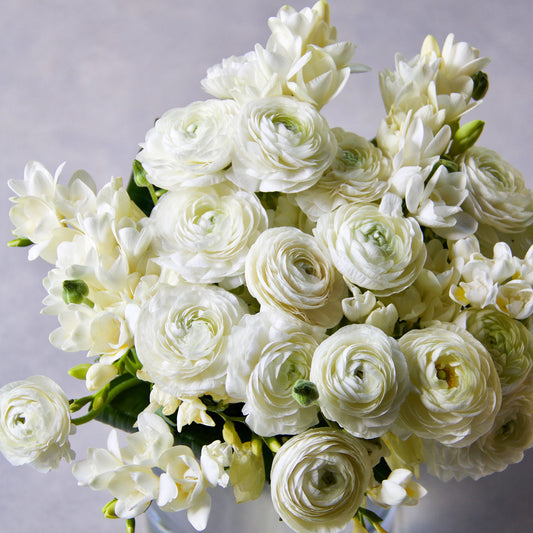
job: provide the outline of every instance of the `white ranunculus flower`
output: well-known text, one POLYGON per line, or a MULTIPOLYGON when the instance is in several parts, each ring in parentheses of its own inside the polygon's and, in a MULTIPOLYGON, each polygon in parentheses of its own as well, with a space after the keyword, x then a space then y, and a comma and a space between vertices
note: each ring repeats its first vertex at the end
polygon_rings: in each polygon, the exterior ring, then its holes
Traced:
POLYGON ((373 205, 345 205, 320 218, 314 231, 319 241, 327 247, 338 271, 351 283, 363 288, 369 289, 377 296, 386 296, 402 291, 414 282, 422 269, 426 258, 426 250, 421 229, 414 218, 405 218, 393 207, 389 210, 389 205, 395 205, 394 199, 400 200, 396 197, 386 195, 379 209, 373 205))
POLYGON ((383 155, 381 150, 365 139, 353 133, 347 132, 340 128, 333 128, 332 132, 337 136, 338 150, 337 155, 331 166, 317 183, 311 187, 295 195, 295 200, 304 213, 313 220, 317 220, 321 215, 332 211, 339 206, 350 203, 357 204, 371 203, 380 199, 388 188, 387 180, 390 174, 391 168, 390 160, 383 155))
POLYGON ((274 98, 254 99, 242 108, 235 133, 232 165, 226 176, 238 186, 251 192, 260 191, 298 192, 310 187, 317 182, 335 158, 337 147, 336 140, 325 119, 311 104, 302 102, 292 97, 282 96, 274 98))
POLYGON ((217 283, 224 281, 234 286, 241 285, 244 279, 244 267, 246 256, 251 245, 266 228, 268 223, 266 212, 255 194, 238 189, 231 184, 220 184, 211 187, 189 188, 176 192, 168 192, 159 200, 150 217, 153 222, 154 240, 158 255, 158 262, 181 275, 187 281, 193 283, 217 283))
POLYGON ((409 380, 406 361, 396 341, 377 327, 366 324, 353 324, 341 328, 321 343, 313 356, 310 380, 318 387, 320 408, 327 418, 336 422, 347 431, 357 437, 368 439, 379 437, 389 430, 398 416, 400 408, 409 388, 409 380))
POLYGON ((69 462, 75 457, 68 439, 74 428, 71 424, 68 399, 62 389, 52 380, 45 376, 33 376, 27 379, 10 383, 0 389, 0 451, 9 462, 14 465, 30 464, 39 471, 45 472, 57 468, 62 458, 69 462))
POLYGON ((145 142, 141 145, 142 149, 136 158, 143 166, 147 173, 148 180, 156 186, 166 189, 176 189, 182 186, 201 186, 213 184, 224 180, 223 170, 231 163, 231 152, 235 121, 238 106, 231 100, 210 100, 194 102, 186 107, 172 109, 164 113, 152 129, 147 132, 145 142))
POLYGON ((342 316, 342 308, 341 301, 346 292, 345 284, 336 271, 327 254, 314 237, 292 227, 271 228, 262 233, 250 249, 246 261, 245 272, 246 284, 251 294, 264 306, 275 307, 311 324, 327 327, 332 327, 338 323, 342 316))
POLYGON ((406 358, 408 364, 410 379, 413 386, 401 408, 397 427, 394 432, 401 429, 403 434, 397 433, 403 437, 413 434, 451 446, 458 447, 467 446, 490 430, 501 404, 501 388, 497 371, 490 355, 481 343, 465 330, 451 324, 436 324, 421 330, 411 330, 399 339, 400 347, 406 358))
POLYGON ((282 434, 297 434, 318 423, 318 410, 317 405, 301 406, 292 395, 293 387, 298 380, 309 380, 312 356, 318 344, 316 338, 320 335, 308 325, 282 313, 268 310, 252 315, 245 315, 233 330, 230 338, 229 363, 226 385, 228 394, 233 398, 245 402, 243 412, 246 416, 246 422, 255 433, 262 436, 272 436, 282 434))
POLYGON ((271 494, 274 508, 285 524, 298 533, 313 531, 317 533, 332 533, 340 531, 350 523, 362 502, 371 477, 371 466, 366 448, 361 441, 344 431, 327 428, 310 429, 294 437, 285 443, 275 456, 271 472, 271 494))
POLYGON ((466 329, 485 346, 492 357, 499 375, 502 387, 502 393, 506 394, 517 388, 527 376, 533 366, 533 335, 522 323, 497 310, 491 309, 478 310, 470 309, 458 316, 455 322, 466 329))
POLYGON ((493 243, 500 240, 494 232, 505 234, 521 234, 525 228, 533 223, 533 192, 528 190, 523 175, 495 152, 486 148, 474 146, 467 151, 460 159, 460 168, 467 176, 466 186, 469 193, 461 207, 473 216, 480 224, 477 235, 484 248, 492 248, 493 243))
POLYGON ((523 459, 524 451, 533 445, 533 382, 530 376, 518 389, 503 397, 501 408, 490 431, 481 437, 468 447, 452 448, 433 441, 424 441, 424 456, 430 473, 445 481, 452 479, 461 480, 468 477, 476 480, 493 473, 503 471, 511 464, 519 463, 523 459))
POLYGON ((227 338, 233 326, 246 311, 246 306, 241 300, 225 290, 215 286, 181 284, 175 286, 161 285, 157 293, 142 306, 138 320, 135 336, 135 345, 139 359, 150 378, 161 390, 177 397, 198 397, 206 393, 219 397, 225 397, 225 382, 227 367, 227 338))

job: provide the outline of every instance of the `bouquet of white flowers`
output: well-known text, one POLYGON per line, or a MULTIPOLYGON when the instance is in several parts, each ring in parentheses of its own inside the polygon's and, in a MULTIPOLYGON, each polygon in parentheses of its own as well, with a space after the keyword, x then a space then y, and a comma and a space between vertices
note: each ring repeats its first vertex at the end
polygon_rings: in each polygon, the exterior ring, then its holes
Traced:
POLYGON ((77 170, 65 185, 38 162, 27 163, 23 179, 8 182, 15 195, 9 217, 15 226, 12 246, 29 246, 29 259, 40 257, 54 265, 45 280, 44 313, 58 315, 59 327, 49 335, 51 343, 64 351, 87 352, 90 361, 70 368, 69 375, 85 381, 89 395, 69 400, 57 383, 42 375, 0 387, 0 452, 14 465, 29 464, 45 472, 75 458, 68 439, 77 426, 95 419, 129 432, 123 444, 113 428, 106 449, 91 448, 72 470, 79 484, 111 493, 103 514, 124 519, 131 533, 136 520, 154 501, 164 512, 184 511, 196 530, 207 528, 213 487, 232 487, 237 503, 257 499, 268 484, 279 518, 295 532, 339 532, 353 521, 354 531, 383 530, 379 516, 367 508, 368 500, 384 508, 415 504, 427 491, 415 481, 421 463, 442 480, 484 477, 519 461, 533 442, 533 245, 533 197, 520 172, 491 150, 477 145, 484 125, 480 120, 463 123, 463 115, 480 104, 488 88, 487 60, 472 46, 449 35, 442 47, 429 35, 413 59, 396 56, 396 69, 379 75, 386 113, 372 140, 329 125, 319 110, 343 89, 351 73, 368 70, 352 61, 356 45, 338 40, 326 1, 322 1, 299 12, 285 5, 269 22, 271 34, 265 45, 211 67, 201 85, 212 98, 165 112, 146 135, 127 186, 115 178, 98 192, 88 173, 77 170))

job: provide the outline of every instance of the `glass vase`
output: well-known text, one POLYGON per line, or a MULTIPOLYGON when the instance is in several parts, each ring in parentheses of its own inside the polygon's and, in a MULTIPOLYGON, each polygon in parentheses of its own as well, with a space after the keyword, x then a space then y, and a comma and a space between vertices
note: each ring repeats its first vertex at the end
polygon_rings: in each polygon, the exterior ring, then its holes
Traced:
MULTIPOLYGON (((265 490, 257 500, 240 504, 235 503, 232 488, 223 489, 219 488, 210 491, 213 504, 205 533, 238 533, 242 532, 265 533, 291 533, 291 529, 280 520, 272 505, 269 490, 265 490)), ((149 533, 197 533, 188 521, 186 511, 170 513, 161 511, 154 502, 146 513, 149 533)), ((395 509, 386 510, 367 502, 367 508, 375 512, 383 518, 382 527, 389 533, 398 533, 394 528, 395 509)), ((351 522, 341 533, 352 533, 353 527, 351 522)), ((368 533, 376 531, 371 528, 368 533)))

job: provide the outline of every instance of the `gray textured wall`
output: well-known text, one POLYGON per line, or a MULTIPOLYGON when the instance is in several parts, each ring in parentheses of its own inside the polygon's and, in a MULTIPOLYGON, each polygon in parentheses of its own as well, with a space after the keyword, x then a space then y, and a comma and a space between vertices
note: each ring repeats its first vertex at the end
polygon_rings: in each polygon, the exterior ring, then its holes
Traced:
MULTIPOLYGON (((132 159, 154 119, 167 109, 205 98, 199 84, 207 68, 227 56, 250 51, 256 42, 264 43, 268 34, 266 21, 281 5, 281 0, 3 0, 0 19, 0 174, 2 181, 1 242, 11 239, 7 179, 21 179, 25 161, 38 160, 52 171, 66 160, 65 177, 78 168, 87 169, 101 187, 111 176, 128 176, 132 159)), ((524 172, 531 187, 533 182, 529 166, 530 155, 532 64, 529 46, 533 9, 531 0, 402 0, 331 0, 332 19, 340 38, 357 42, 356 60, 373 67, 372 73, 353 77, 342 95, 323 110, 332 126, 340 126, 371 138, 383 113, 377 82, 377 71, 392 67, 395 51, 412 58, 427 33, 433 33, 441 43, 449 31, 472 44, 494 60, 487 69, 492 86, 483 106, 472 116, 488 121, 480 144, 494 149, 524 172)), ((82 356, 60 353, 48 343, 48 333, 55 328, 56 319, 39 315, 44 292, 41 283, 48 269, 44 261, 27 262, 25 251, 0 247, 3 281, 0 285, 2 306, 0 362, 0 384, 35 374, 47 374, 61 384, 70 395, 84 392, 64 372, 82 360, 82 356)), ((478 482, 444 483, 423 479, 430 493, 417 509, 403 513, 404 531, 440 533, 533 531, 533 512, 528 503, 533 472, 533 454, 504 473, 478 482)), ((68 465, 46 476, 26 467, 13 468, 0 457, 0 533, 53 532, 83 533, 124 531, 121 521, 106 521, 99 512, 108 495, 77 487, 68 465)), ((82 458, 87 446, 104 446, 107 429, 96 425, 80 430, 72 442, 82 458)), ((291 4, 298 9, 309 4, 296 0, 291 4)))

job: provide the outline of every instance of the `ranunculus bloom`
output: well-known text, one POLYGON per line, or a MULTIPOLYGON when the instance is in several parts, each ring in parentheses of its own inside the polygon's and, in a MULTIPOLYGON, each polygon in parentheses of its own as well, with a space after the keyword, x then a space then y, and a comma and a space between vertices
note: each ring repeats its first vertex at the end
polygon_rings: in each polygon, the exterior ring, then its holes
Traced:
POLYGON ((44 472, 57 468, 60 460, 64 459, 70 462, 74 457, 68 438, 71 433, 71 425, 68 399, 60 387, 52 380, 45 376, 33 376, 25 380, 9 383, 0 389, 0 451, 9 462, 14 465, 30 464, 38 470, 44 472))
POLYGON ((312 531, 318 533, 332 533, 340 531, 349 524, 362 502, 371 477, 371 466, 367 450, 361 441, 344 431, 328 428, 318 428, 309 430, 294 437, 285 443, 275 456, 271 472, 271 494, 274 507, 285 524, 298 533, 305 533, 312 531))
POLYGON ((263 305, 275 307, 311 324, 327 327, 332 327, 338 323, 342 316, 341 300, 347 291, 343 281, 336 271, 330 259, 314 237, 292 227, 271 228, 262 233, 250 249, 246 261, 245 272, 246 284, 251 294, 263 305))
POLYGON ((312 104, 302 102, 294 98, 283 96, 273 98, 267 98, 254 100, 246 104, 242 109, 235 135, 231 169, 227 173, 227 177, 240 187, 251 192, 260 191, 298 192, 310 187, 318 181, 334 159, 337 148, 337 142, 325 119, 312 104))
POLYGON ((406 361, 395 340, 376 327, 365 324, 354 324, 343 327, 330 336, 319 345, 313 357, 310 380, 317 386, 319 394, 319 404, 325 416, 341 425, 348 432, 358 437, 370 439, 381 436, 390 428, 397 418, 401 405, 407 393, 409 382, 406 361))
POLYGON ((453 325, 437 323, 429 327, 419 330, 411 330, 399 339, 400 347, 407 360, 411 382, 413 386, 401 408, 398 429, 403 428, 403 437, 414 434, 427 439, 432 439, 447 445, 460 447, 469 445, 490 430, 501 405, 501 388, 499 378, 491 357, 483 345, 465 330, 453 325))
POLYGON ((242 301, 230 293, 216 286, 196 285, 182 283, 175 286, 161 285, 155 295, 142 306, 138 320, 135 335, 135 344, 139 359, 143 365, 143 369, 160 389, 177 397, 195 397, 208 393, 218 397, 225 397, 225 382, 227 366, 227 337, 233 326, 246 311, 246 306, 242 301))

